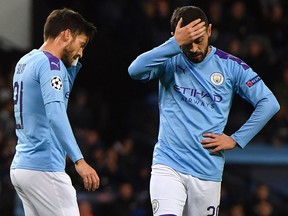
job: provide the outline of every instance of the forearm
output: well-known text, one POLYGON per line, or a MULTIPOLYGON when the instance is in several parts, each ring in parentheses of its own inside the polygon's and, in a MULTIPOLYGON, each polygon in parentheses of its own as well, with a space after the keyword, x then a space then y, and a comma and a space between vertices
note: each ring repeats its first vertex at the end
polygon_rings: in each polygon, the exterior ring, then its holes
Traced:
POLYGON ((259 101, 250 117, 244 125, 237 131, 232 135, 231 136, 239 145, 243 149, 253 138, 267 123, 279 110, 280 106, 277 100, 273 94, 271 94, 259 101))
POLYGON ((71 67, 67 68, 68 74, 69 84, 71 90, 74 83, 74 81, 78 73, 82 66, 82 65, 77 59, 77 63, 76 61, 74 66, 73 64, 71 67))
POLYGON ((50 125, 53 131, 59 142, 67 153, 70 159, 74 162, 78 161, 79 159, 83 158, 82 154, 77 143, 70 125, 66 111, 65 106, 62 102, 52 102, 45 105, 47 117, 48 117, 50 125))
POLYGON ((128 69, 129 74, 132 78, 136 80, 147 81, 156 77, 157 77, 157 73, 161 70, 161 66, 163 62, 172 57, 180 53, 181 51, 177 42, 174 37, 173 37, 161 45, 157 47, 138 56, 131 64, 128 69))

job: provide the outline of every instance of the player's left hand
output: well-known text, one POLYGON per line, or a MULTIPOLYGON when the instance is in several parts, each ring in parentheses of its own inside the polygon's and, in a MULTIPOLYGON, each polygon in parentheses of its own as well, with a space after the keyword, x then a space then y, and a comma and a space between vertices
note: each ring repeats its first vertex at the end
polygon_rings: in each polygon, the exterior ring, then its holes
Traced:
POLYGON ((211 152, 211 154, 215 153, 221 150, 227 150, 235 148, 237 145, 237 143, 229 136, 223 133, 221 134, 207 133, 205 133, 202 135, 205 139, 202 140, 201 143, 205 149, 212 149, 211 152))

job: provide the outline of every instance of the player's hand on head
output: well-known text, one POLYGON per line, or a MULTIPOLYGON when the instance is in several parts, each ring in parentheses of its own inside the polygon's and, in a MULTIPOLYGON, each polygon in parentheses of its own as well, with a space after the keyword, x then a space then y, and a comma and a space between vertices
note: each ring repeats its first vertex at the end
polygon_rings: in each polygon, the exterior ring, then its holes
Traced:
POLYGON ((211 152, 211 154, 215 153, 221 150, 229 150, 235 148, 237 145, 237 143, 229 136, 223 133, 221 134, 207 133, 205 133, 202 135, 204 139, 201 142, 204 148, 208 149, 212 149, 211 152))
POLYGON ((191 22, 185 26, 181 27, 182 25, 183 20, 184 19, 180 18, 177 24, 175 31, 174 36, 180 46, 192 43, 194 41, 200 37, 204 35, 205 31, 206 31, 205 22, 201 21, 201 19, 197 19, 191 22))
POLYGON ((84 185, 85 189, 86 189, 89 191, 94 191, 99 188, 100 182, 100 180, 96 171, 89 165, 88 165, 84 159, 81 159, 75 163, 75 168, 78 173, 82 178, 84 185))

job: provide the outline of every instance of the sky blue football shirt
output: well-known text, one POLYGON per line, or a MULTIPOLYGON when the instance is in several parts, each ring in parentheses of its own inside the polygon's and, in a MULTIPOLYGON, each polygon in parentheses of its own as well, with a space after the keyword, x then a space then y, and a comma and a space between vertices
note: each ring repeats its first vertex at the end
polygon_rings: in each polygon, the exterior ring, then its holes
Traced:
POLYGON ((160 123, 158 141, 155 146, 153 156, 153 164, 163 164, 171 167, 180 172, 194 176, 204 180, 221 181, 225 160, 224 150, 211 155, 209 149, 205 149, 200 142, 203 138, 202 134, 208 132, 219 134, 223 133, 232 104, 233 95, 238 94, 255 107, 255 109, 248 121, 237 131, 231 136, 242 148, 257 134, 268 121, 279 109, 279 104, 274 96, 258 75, 246 64, 241 60, 210 45, 211 51, 202 62, 198 63, 191 62, 180 49, 174 36, 163 44, 153 49, 138 56, 131 64, 128 69, 129 74, 133 79, 140 80, 145 82, 155 78, 159 78, 159 103, 160 123))
POLYGON ((63 62, 48 52, 35 49, 21 58, 15 67, 15 71, 13 79, 14 101, 14 111, 16 123, 16 134, 18 138, 15 155, 11 167, 44 171, 64 171, 65 168, 66 154, 75 162, 83 157, 74 137, 66 112, 69 96, 74 80, 81 66, 79 62, 77 66, 73 66, 67 70, 63 62))

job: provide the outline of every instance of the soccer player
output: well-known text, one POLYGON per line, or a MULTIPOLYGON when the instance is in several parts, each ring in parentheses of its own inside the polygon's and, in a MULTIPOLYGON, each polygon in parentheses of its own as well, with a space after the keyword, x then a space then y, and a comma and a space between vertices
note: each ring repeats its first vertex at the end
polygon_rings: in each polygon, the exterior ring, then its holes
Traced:
POLYGON ((91 23, 85 20, 79 13, 66 8, 53 10, 46 20, 44 27, 44 43, 39 49, 35 49, 22 57, 16 65, 13 79, 14 101, 14 111, 16 123, 16 134, 18 138, 15 155, 12 162, 10 173, 12 182, 23 203, 26 216, 79 216, 79 209, 77 203, 76 192, 69 177, 65 171, 66 154, 75 164, 76 170, 83 180, 85 188, 89 191, 95 191, 99 186, 100 180, 95 170, 86 163, 75 139, 66 112, 70 92, 75 78, 82 64, 77 60, 83 56, 83 50, 96 31, 96 27, 91 23))
POLYGON ((153 154, 152 170, 150 182, 150 194, 154 215, 168 216, 178 216, 182 215, 197 216, 217 215, 219 210, 220 196, 220 189, 224 165, 224 151, 237 147, 244 148, 249 141, 258 133, 279 109, 279 105, 275 97, 257 74, 244 61, 208 44, 212 29, 205 14, 200 8, 193 6, 186 6, 175 9, 171 19, 172 37, 161 45, 138 56, 131 64, 127 70, 133 79, 145 82, 155 78, 159 78, 159 103, 160 123, 158 141, 155 146, 153 154), (238 94, 253 105, 255 109, 245 124, 237 131, 230 136, 223 133, 231 106, 234 94, 238 94))

